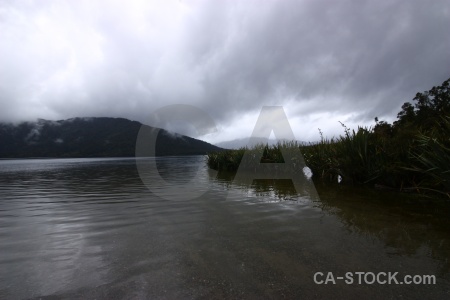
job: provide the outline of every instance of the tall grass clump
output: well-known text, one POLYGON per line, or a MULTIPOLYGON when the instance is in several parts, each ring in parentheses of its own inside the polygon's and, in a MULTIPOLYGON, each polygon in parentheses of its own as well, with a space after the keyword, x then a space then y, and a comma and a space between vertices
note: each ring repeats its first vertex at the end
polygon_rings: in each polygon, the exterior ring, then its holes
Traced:
POLYGON ((383 175, 386 158, 380 145, 380 141, 371 128, 365 127, 360 127, 356 130, 351 130, 341 123, 344 128, 345 134, 333 139, 324 139, 321 132, 321 141, 301 148, 305 158, 306 163, 313 173, 313 178, 317 178, 336 181, 338 177, 344 182, 362 184, 374 182, 383 175))
POLYGON ((304 157, 305 162, 307 166, 311 169, 314 178, 327 179, 333 181, 337 181, 338 176, 343 175, 339 167, 337 140, 333 139, 328 139, 324 138, 322 133, 319 128, 321 139, 318 143, 310 143, 309 145, 301 147, 301 151, 304 157))
MULTIPOLYGON (((258 144, 251 148, 245 147, 235 150, 227 150, 219 152, 208 153, 207 158, 207 163, 210 168, 221 171, 235 171, 239 168, 246 171, 251 171, 256 169, 260 163, 285 163, 283 153, 286 153, 293 161, 293 166, 303 167, 304 165, 302 158, 297 156, 299 147, 298 142, 292 141, 294 142, 283 142, 270 146, 266 144, 258 144), (247 153, 247 159, 243 161, 244 153, 247 153)), ((276 171, 277 166, 274 166, 274 171, 276 171)))
POLYGON ((407 168, 406 169, 419 174, 421 181, 417 183, 419 188, 428 189, 442 193, 450 197, 450 117, 443 117, 434 129, 428 133, 419 133, 417 136, 417 147, 410 150, 410 156, 412 159, 412 166, 407 168))
POLYGON ((238 150, 224 150, 226 151, 207 153, 207 165, 212 169, 222 171, 236 171, 240 165, 244 152, 248 150, 247 148, 242 148, 238 150))

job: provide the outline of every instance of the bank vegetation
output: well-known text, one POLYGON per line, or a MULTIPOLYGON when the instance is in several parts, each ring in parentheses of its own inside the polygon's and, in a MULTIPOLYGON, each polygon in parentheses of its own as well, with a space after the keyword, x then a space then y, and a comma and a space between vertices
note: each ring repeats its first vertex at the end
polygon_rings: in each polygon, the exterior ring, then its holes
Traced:
MULTIPOLYGON (((397 120, 391 124, 376 118, 374 126, 370 127, 359 127, 355 130, 351 130, 341 123, 343 127, 343 134, 337 138, 326 139, 320 131, 321 140, 315 143, 299 144, 295 142, 278 144, 273 146, 260 145, 250 149, 245 148, 208 153, 207 163, 210 168, 221 171, 236 171, 240 165, 245 152, 250 150, 255 154, 251 156, 260 158, 249 163, 284 163, 282 151, 298 147, 303 157, 304 163, 298 163, 299 172, 305 164, 311 169, 313 180, 320 180, 334 182, 339 181, 343 184, 372 185, 378 188, 437 195, 438 194, 450 199, 450 78, 438 86, 434 87, 430 90, 422 93, 417 93, 412 103, 405 102, 397 116, 397 120)), ((302 157, 290 157, 290 159, 302 162, 302 157)))

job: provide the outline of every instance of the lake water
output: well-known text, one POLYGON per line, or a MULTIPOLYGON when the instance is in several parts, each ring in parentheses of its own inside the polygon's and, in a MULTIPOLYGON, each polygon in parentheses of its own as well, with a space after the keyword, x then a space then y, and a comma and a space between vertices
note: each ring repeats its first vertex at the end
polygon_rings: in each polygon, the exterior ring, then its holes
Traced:
POLYGON ((290 180, 259 180, 250 185, 232 181, 232 177, 222 174, 218 176, 206 167, 204 156, 156 158, 159 172, 166 181, 175 185, 189 184, 191 189, 205 193, 195 198, 183 195, 182 189, 172 190, 153 186, 151 192, 141 180, 134 159, 76 159, 8 160, 0 161, 0 299, 60 299, 211 299, 312 298, 439 299, 450 298, 450 208, 448 203, 400 194, 345 187, 315 185, 319 197, 298 196, 290 180), (359 284, 356 272, 398 272, 396 279, 401 282, 405 275, 436 275, 436 284, 420 285, 365 283, 359 284), (325 280, 328 271, 337 277, 353 271, 354 284, 346 284, 343 280, 335 279, 336 283, 316 284, 313 278, 317 271, 325 274, 315 279, 325 280))

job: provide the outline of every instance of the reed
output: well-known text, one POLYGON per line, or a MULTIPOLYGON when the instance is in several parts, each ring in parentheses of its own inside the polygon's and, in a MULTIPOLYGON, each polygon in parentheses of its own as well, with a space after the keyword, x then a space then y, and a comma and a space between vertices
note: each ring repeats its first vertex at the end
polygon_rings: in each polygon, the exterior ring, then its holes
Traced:
POLYGON ((402 134, 398 134, 396 138, 387 139, 377 133, 372 127, 360 127, 356 130, 350 130, 344 124, 344 134, 337 138, 325 139, 320 131, 321 138, 319 142, 306 145, 300 145, 296 142, 281 143, 271 146, 261 144, 251 148, 242 148, 238 150, 228 150, 221 152, 209 153, 207 163, 210 168, 221 171, 235 171, 240 167, 247 170, 256 169, 256 165, 260 163, 284 163, 283 151, 301 150, 303 157, 293 157, 297 162, 298 173, 305 165, 311 169, 314 180, 336 182, 340 176, 342 184, 368 184, 393 189, 408 191, 414 190, 423 193, 436 192, 450 197, 450 141, 446 132, 450 132, 450 118, 446 118, 441 125, 441 131, 434 131, 427 134, 413 131, 402 134), (250 153, 251 160, 241 161, 246 151, 250 153))
POLYGON ((417 136, 417 147, 411 149, 410 156, 412 159, 412 166, 405 168, 407 171, 411 171, 420 175, 421 181, 418 186, 423 189, 430 189, 437 192, 442 193, 450 198, 450 121, 450 117, 443 117, 434 128, 433 130, 427 133, 419 133, 417 136))
POLYGON ((306 165, 312 170, 314 180, 337 181, 339 177, 342 183, 361 184, 370 184, 384 188, 425 193, 433 192, 450 197, 450 77, 439 86, 423 93, 417 93, 414 99, 415 105, 407 102, 402 106, 402 110, 397 115, 398 120, 391 124, 375 119, 376 125, 372 127, 359 127, 355 130, 351 130, 341 123, 345 133, 337 138, 325 139, 319 128, 321 138, 319 142, 306 145, 300 145, 294 142, 286 143, 281 143, 275 146, 259 145, 251 149, 244 148, 240 149, 208 154, 208 166, 213 169, 227 171, 236 171, 241 164, 245 164, 245 168, 250 170, 260 163, 269 162, 283 163, 283 152, 298 153, 298 148, 304 157, 289 156, 295 160, 297 172, 306 165), (251 159, 241 162, 245 152, 249 151, 251 159))

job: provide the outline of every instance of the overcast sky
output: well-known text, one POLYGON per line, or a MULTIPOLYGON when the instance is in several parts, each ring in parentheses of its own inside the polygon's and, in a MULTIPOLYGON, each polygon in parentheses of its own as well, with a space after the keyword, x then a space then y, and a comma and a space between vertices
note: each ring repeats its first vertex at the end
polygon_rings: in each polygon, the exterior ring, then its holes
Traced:
POLYGON ((440 84, 450 76, 450 1, 446 0, 364 0, 242 1, 215 0, 211 1, 170 0, 148 1, 13 1, 1 0, 0 6, 0 121, 32 120, 39 118, 55 120, 77 117, 123 117, 147 123, 148 117, 154 110, 169 104, 190 104, 203 109, 215 121, 218 132, 199 137, 212 143, 250 136, 263 105, 282 105, 294 130, 295 137, 300 140, 315 140, 319 138, 318 127, 329 137, 343 133, 339 120, 351 127, 358 125, 373 125, 374 116, 393 122, 403 102, 411 101, 415 94, 440 84))

